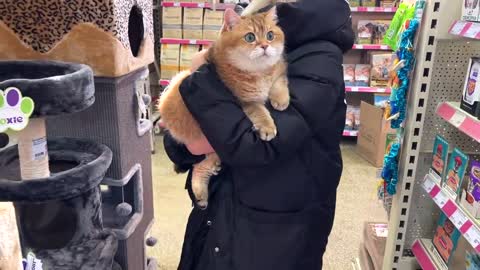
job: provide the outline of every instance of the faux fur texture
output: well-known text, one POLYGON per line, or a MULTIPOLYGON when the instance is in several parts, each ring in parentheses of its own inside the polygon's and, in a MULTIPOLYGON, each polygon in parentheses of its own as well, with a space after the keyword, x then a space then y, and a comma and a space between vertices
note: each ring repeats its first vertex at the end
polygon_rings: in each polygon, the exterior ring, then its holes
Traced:
POLYGON ((32 116, 47 116, 78 112, 87 108, 93 104, 95 99, 94 95, 93 72, 87 65, 50 61, 0 61, 0 89, 4 90, 9 87, 16 87, 21 91, 23 96, 27 96, 33 99, 35 103, 35 109, 32 116))
POLYGON ((17 181, 20 179, 18 153, 17 146, 13 146, 3 151, 0 156, 0 201, 29 202, 39 202, 51 200, 59 200, 71 198, 79 195, 99 185, 103 178, 112 160, 112 152, 108 147, 86 139, 57 138, 48 141, 48 147, 51 171, 54 172, 50 177, 42 179, 36 179, 32 181, 17 181), (55 173, 59 168, 67 168, 67 169, 55 173))

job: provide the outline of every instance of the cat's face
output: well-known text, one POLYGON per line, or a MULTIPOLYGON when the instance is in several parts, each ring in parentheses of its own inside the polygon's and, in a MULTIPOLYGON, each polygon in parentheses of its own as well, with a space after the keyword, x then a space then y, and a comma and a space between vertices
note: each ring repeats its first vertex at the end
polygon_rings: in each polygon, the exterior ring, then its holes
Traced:
POLYGON ((257 14, 250 16, 241 17, 234 12, 227 10, 225 13, 225 24, 222 33, 220 37, 220 41, 226 50, 228 58, 231 64, 243 70, 250 71, 260 71, 271 67, 277 63, 283 57, 285 39, 284 34, 281 29, 277 26, 276 17, 276 9, 272 8, 271 10, 265 13, 257 14))

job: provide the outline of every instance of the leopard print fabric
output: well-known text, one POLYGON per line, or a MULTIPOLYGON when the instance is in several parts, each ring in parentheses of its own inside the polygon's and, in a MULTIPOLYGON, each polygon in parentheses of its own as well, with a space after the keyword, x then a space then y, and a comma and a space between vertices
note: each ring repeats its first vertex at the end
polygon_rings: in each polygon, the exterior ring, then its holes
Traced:
POLYGON ((0 20, 16 33, 21 40, 33 49, 42 53, 45 53, 52 49, 75 25, 83 23, 93 23, 105 31, 110 33, 120 41, 126 48, 130 47, 128 35, 128 23, 131 9, 136 6, 142 11, 144 23, 145 34, 153 38, 152 0, 2 0, 0 3, 0 20))

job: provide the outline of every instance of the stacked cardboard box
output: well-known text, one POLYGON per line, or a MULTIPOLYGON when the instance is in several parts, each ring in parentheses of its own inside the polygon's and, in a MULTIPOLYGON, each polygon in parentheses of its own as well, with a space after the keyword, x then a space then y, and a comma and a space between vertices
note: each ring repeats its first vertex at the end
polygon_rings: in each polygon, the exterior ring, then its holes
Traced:
POLYGON ((202 8, 184 8, 183 17, 183 38, 186 39, 202 39, 202 31, 203 17, 204 9, 202 8))
POLYGON ((163 8, 162 17, 162 28, 163 32, 162 36, 165 38, 182 38, 182 8, 180 7, 165 7, 163 8))
POLYGON ((223 24, 224 12, 219 10, 215 11, 214 10, 206 9, 205 12, 203 24, 203 39, 212 40, 216 40, 218 36, 223 24))

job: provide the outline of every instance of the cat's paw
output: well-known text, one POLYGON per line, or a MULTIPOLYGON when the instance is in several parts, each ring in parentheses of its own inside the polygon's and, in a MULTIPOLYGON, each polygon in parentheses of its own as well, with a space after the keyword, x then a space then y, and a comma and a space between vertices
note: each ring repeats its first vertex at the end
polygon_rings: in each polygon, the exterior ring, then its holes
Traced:
POLYGON ((254 128, 258 133, 259 134, 261 139, 265 141, 269 141, 275 138, 277 134, 277 130, 275 125, 273 124, 268 124, 264 125, 258 125, 254 126, 254 128))
POLYGON ((218 175, 220 172, 222 168, 221 166, 221 162, 219 161, 215 163, 211 170, 212 175, 218 175))
POLYGON ((288 89, 284 91, 278 91, 278 93, 270 96, 270 102, 273 108, 279 111, 283 111, 288 108, 290 102, 290 98, 288 89))
POLYGON ((198 183, 198 181, 192 181, 192 190, 194 194, 196 200, 196 204, 200 209, 205 210, 208 206, 208 186, 207 186, 202 183, 198 183))
POLYGON ((290 102, 289 97, 287 100, 281 101, 271 100, 270 102, 272 106, 275 110, 282 111, 286 110, 288 107, 290 102))

